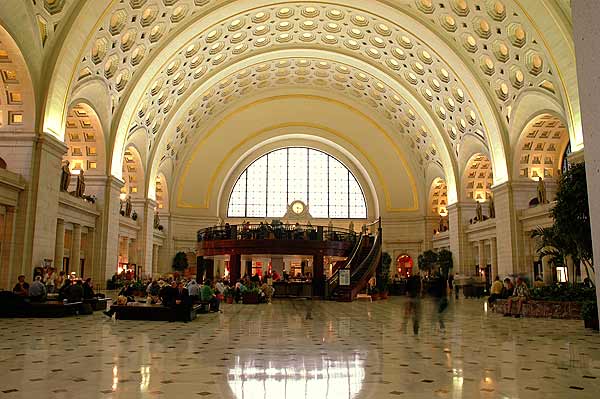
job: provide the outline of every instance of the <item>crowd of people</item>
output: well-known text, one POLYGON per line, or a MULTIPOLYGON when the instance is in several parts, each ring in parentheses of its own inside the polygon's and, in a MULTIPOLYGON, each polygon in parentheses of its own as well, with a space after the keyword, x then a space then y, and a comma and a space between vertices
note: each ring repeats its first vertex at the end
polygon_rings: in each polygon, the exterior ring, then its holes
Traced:
POLYGON ((53 268, 49 268, 48 272, 44 274, 35 274, 33 282, 30 284, 25 281, 25 275, 18 276, 18 281, 11 292, 16 295, 27 299, 33 302, 44 302, 48 300, 49 294, 57 300, 72 303, 104 296, 94 292, 93 283, 91 277, 84 280, 75 277, 75 275, 68 275, 63 271, 56 273, 53 268))

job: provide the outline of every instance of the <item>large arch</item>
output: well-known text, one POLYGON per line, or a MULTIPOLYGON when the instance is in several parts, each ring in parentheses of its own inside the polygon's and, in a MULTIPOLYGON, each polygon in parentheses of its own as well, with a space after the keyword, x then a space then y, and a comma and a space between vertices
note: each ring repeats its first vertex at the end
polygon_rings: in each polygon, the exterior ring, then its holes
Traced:
MULTIPOLYGON (((498 127, 498 122, 494 116, 495 112, 491 109, 488 110, 491 112, 482 112, 486 121, 487 128, 483 130, 486 135, 490 134, 495 137, 494 141, 496 144, 500 143, 500 145, 494 145, 494 153, 501 153, 502 159, 504 156, 504 147, 500 134, 495 136, 489 131, 498 132, 501 130, 493 127, 498 127), (492 117, 493 121, 487 120, 491 115, 492 117)), ((121 115, 123 118, 121 127, 117 129, 117 130, 121 136, 127 129, 128 121, 134 120, 131 117, 138 105, 133 105, 135 102, 134 98, 141 98, 142 94, 142 88, 136 87, 137 93, 131 93, 128 97, 128 101, 127 105, 122 105, 123 112, 121 115)), ((436 37, 432 37, 431 41, 437 44, 439 43, 442 48, 449 53, 448 56, 456 58, 456 65, 463 65, 461 60, 454 54, 436 37)), ((146 70, 146 73, 144 79, 149 79, 153 81, 151 78, 155 74, 151 73, 157 71, 161 66, 154 65, 146 70)), ((503 158, 504 165, 500 165, 501 172, 497 175, 499 180, 506 179, 506 169, 505 160, 503 158)), ((475 101, 479 104, 487 105, 487 107, 490 107, 489 100, 483 93, 478 97, 480 101, 475 101)), ((412 26, 419 24, 410 18, 407 18, 405 14, 403 17, 409 21, 408 25, 412 26)), ((195 27, 194 32, 202 31, 202 27, 198 23, 195 27)), ((181 37, 177 37, 177 43, 185 43, 181 37)), ((477 83, 473 81, 470 87, 478 87, 477 83)), ((464 79, 470 79, 470 74, 466 73, 464 79)), ((398 12, 394 16, 399 18, 403 18, 398 12)), ((166 67, 170 64, 167 61, 162 67, 166 67)), ((478 118, 477 112, 468 115, 474 115, 478 118)), ((169 59, 168 54, 165 53, 166 57, 162 59, 169 59)), ((185 45, 181 45, 180 48, 185 49, 185 45)), ((119 145, 120 140, 117 140, 117 145, 119 145)), ((187 33, 185 32, 181 35, 185 36, 187 33)), ((194 37, 190 33, 188 37, 194 37)), ((117 150, 115 154, 120 153, 117 150)), ((432 35, 430 31, 428 35, 432 35)), ((115 165, 118 164, 115 160, 115 165)), ((141 73, 138 77, 142 76, 141 73)), ((463 91, 464 94, 467 91, 463 91)), ((422 29, 421 25, 420 29, 422 29)), ((139 104, 138 100, 137 104, 139 104)))

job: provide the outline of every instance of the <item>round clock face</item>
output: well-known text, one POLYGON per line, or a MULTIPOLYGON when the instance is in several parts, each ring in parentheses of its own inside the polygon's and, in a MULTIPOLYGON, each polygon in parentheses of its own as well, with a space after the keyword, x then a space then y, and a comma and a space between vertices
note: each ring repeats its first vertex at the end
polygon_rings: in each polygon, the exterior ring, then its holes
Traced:
POLYGON ((305 207, 303 203, 299 201, 295 201, 297 202, 292 203, 291 207, 292 211, 296 214, 300 214, 304 211, 305 207))

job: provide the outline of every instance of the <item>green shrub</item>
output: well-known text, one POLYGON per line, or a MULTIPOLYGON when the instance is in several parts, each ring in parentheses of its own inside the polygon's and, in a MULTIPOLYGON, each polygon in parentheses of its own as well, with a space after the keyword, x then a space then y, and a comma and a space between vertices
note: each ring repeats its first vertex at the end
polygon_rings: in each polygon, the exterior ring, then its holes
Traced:
POLYGON ((598 311, 597 302, 593 301, 586 301, 582 306, 581 315, 583 320, 593 320, 598 318, 598 311))
POLYGON ((556 301, 572 301, 577 302, 594 301, 596 297, 595 288, 583 287, 570 284, 563 285, 553 285, 531 289, 531 298, 535 300, 556 301))

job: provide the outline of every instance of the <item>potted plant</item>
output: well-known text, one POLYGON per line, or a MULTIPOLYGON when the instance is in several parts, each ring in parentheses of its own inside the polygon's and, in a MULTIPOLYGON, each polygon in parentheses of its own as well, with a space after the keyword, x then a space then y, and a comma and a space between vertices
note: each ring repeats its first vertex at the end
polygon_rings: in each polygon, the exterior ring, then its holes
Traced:
POLYGON ((242 294, 242 303, 245 304, 257 304, 259 303, 260 293, 260 289, 256 287, 252 287, 246 291, 242 294))
POLYGON ((585 328, 591 328, 597 331, 599 330, 599 323, 597 302, 593 301, 588 301, 583 303, 581 313, 582 318, 584 321, 585 328))
POLYGON ((227 287, 224 292, 224 296, 227 304, 233 304, 234 298, 234 290, 231 288, 227 287))

